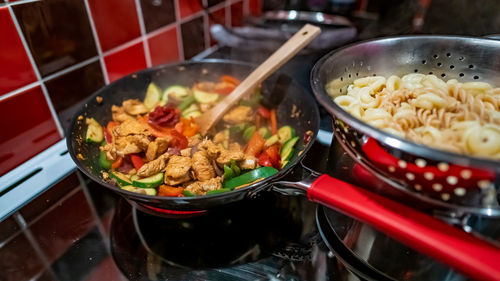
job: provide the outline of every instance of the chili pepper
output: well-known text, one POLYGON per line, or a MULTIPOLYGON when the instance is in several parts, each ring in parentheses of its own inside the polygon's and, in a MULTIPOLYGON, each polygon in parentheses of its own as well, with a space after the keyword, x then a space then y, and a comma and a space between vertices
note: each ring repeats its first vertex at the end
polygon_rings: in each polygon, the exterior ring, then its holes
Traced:
POLYGON ((160 185, 158 189, 158 195, 161 196, 176 197, 183 194, 184 189, 181 187, 176 187, 165 185, 160 185))
POLYGON ((130 157, 132 163, 135 169, 138 170, 144 165, 144 162, 140 156, 136 154, 132 154, 130 157))
POLYGON ((215 85, 215 92, 219 94, 226 95, 230 94, 234 89, 235 89, 236 85, 226 82, 222 82, 215 85))
POLYGON ((122 157, 118 157, 112 164, 111 167, 112 169, 116 169, 121 166, 123 162, 123 158, 122 157))
POLYGON ((239 186, 253 182, 262 178, 266 178, 275 174, 278 173, 278 170, 272 167, 262 167, 248 172, 224 182, 224 188, 228 188, 233 189, 239 186))

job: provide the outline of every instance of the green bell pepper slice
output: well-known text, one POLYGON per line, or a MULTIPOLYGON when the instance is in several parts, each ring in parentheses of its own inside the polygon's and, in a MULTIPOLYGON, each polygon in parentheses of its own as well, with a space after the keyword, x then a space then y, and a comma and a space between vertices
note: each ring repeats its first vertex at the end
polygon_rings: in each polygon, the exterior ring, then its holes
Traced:
POLYGON ((278 170, 272 167, 260 167, 262 168, 255 169, 226 181, 224 181, 224 188, 228 188, 233 189, 239 186, 251 183, 257 180, 262 178, 266 178, 275 174, 278 173, 278 170))

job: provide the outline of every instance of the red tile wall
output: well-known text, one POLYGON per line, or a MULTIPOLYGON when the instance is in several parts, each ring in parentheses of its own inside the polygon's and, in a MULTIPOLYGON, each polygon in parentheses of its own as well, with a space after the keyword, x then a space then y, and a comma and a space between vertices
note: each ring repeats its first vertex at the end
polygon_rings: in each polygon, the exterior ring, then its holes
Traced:
POLYGON ((0 7, 0 114, 5 118, 0 118, 0 169, 1 176, 63 138, 69 118, 68 110, 80 103, 97 88, 132 72, 151 66, 185 60, 215 44, 204 24, 215 24, 199 3, 208 3, 208 11, 219 24, 241 26, 244 17, 251 15, 260 15, 262 0, 164 0, 160 2, 153 0, 87 0, 77 1, 51 0, 37 1, 21 0, 4 2, 0 7), (79 86, 69 89, 66 77, 73 77, 72 84, 79 86), (192 41, 193 33, 201 33, 196 38, 207 38, 202 41, 192 41))

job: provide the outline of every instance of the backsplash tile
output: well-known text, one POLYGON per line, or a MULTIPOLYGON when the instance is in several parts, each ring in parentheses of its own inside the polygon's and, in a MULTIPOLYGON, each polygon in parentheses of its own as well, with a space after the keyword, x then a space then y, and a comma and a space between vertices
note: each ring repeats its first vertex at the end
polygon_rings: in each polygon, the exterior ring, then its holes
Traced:
POLYGON ((89 4, 101 47, 104 52, 120 45, 141 36, 137 12, 134 0, 88 0, 89 4))
POLYGON ((38 243, 41 249, 52 263, 65 253, 68 248, 86 234, 95 225, 95 221, 83 192, 80 190, 64 201, 57 206, 31 225, 29 227, 35 239, 38 243))
POLYGON ((202 10, 203 7, 200 4, 199 0, 175 0, 178 1, 179 5, 180 14, 181 18, 184 18, 188 16, 198 12, 202 10))
POLYGON ((232 4, 230 10, 231 8, 231 26, 236 27, 242 26, 243 24, 243 2, 237 2, 239 3, 232 4))
POLYGON ((20 230, 19 226, 18 225, 11 216, 8 218, 0 222, 0 244, 2 244, 2 243, 13 235, 20 230))
POLYGON ((97 55, 97 53, 88 18, 83 1, 47 0, 21 4, 12 6, 41 75, 46 76, 53 73, 97 55))
POLYGON ((0 118, 0 158, 0 176, 42 151, 61 139, 57 127, 42 91, 40 87, 36 86, 21 93, 7 98, 0 101, 0 111, 3 116, 8 116, 8 118, 0 118))
POLYGON ((15 238, 10 241, 0 249, 0 280, 6 281, 32 280, 43 271, 43 263, 39 258, 23 233, 19 233, 15 238))
POLYGON ((151 60, 153 65, 157 65, 167 63, 179 61, 180 59, 178 47, 177 32, 177 28, 174 26, 153 36, 148 39, 149 44, 149 48, 151 56, 151 60))
POLYGON ((253 16, 257 17, 262 15, 262 0, 248 0, 249 2, 249 6, 250 14, 253 16))
POLYGON ((140 0, 142 12, 145 24, 146 32, 150 32, 169 24, 175 22, 176 19, 174 7, 174 0, 140 0))
POLYGON ((146 63, 143 44, 144 43, 140 42, 121 50, 120 50, 112 54, 105 56, 104 59, 110 82, 112 82, 126 75, 142 69, 146 68, 146 63))
POLYGON ((50 80, 45 83, 54 107, 64 128, 68 126, 73 116, 73 112, 72 107, 82 102, 90 95, 105 85, 104 79, 100 64, 98 60, 87 65, 50 80))
POLYGON ((73 190, 79 186, 79 181, 75 173, 73 173, 68 176, 43 193, 35 199, 25 206, 19 211, 20 213, 28 224, 32 221, 39 216, 43 215, 44 212, 73 190))
POLYGON ((200 16, 182 24, 181 29, 182 39, 184 43, 183 45, 184 57, 186 60, 191 58, 205 49, 204 28, 203 22, 203 18, 204 17, 200 16))
POLYGON ((1 36, 0 45, 1 52, 0 53, 0 95, 9 92, 25 85, 36 81, 36 77, 18 34, 7 7, 0 7, 0 32, 1 36))

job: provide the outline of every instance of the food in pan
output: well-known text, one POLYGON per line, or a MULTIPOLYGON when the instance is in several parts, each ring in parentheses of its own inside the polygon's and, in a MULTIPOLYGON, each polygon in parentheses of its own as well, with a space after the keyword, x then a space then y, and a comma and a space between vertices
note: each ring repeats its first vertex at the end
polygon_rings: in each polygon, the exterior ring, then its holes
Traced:
POLYGON ((332 96, 337 104, 354 116, 373 126, 384 130, 392 134, 433 147, 459 153, 488 158, 500 159, 500 88, 493 88, 490 84, 483 82, 471 82, 461 83, 454 79, 445 81, 433 75, 415 74, 407 74, 402 77, 394 76, 387 77, 378 76, 359 78, 346 88, 341 88, 338 80, 331 81, 327 86, 327 92, 332 96))
POLYGON ((275 174, 289 163, 294 152, 294 147, 299 139, 291 126, 285 125, 279 128, 275 109, 266 108, 260 104, 260 88, 256 89, 253 95, 241 101, 223 116, 222 120, 215 128, 216 133, 211 136, 203 136, 199 134, 194 118, 199 116, 231 92, 240 83, 236 78, 225 75, 217 82, 204 81, 189 86, 173 85, 162 90, 152 82, 149 86, 144 100, 131 99, 123 101, 122 105, 113 105, 110 114, 113 118, 106 124, 100 124, 90 116, 86 121, 88 125, 86 140, 100 146, 99 162, 103 170, 103 177, 126 190, 143 194, 165 196, 194 196, 215 194, 228 191, 245 186, 275 174))

